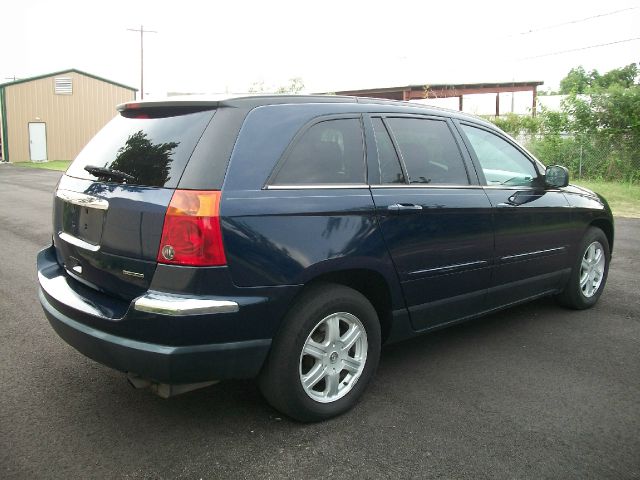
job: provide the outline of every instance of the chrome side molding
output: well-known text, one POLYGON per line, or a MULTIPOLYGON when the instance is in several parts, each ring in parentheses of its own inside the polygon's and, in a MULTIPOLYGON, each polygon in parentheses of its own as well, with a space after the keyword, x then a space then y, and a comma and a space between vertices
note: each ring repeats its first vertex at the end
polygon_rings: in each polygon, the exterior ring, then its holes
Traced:
POLYGON ((60 189, 56 191, 56 197, 66 202, 83 207, 91 208, 101 210, 107 210, 109 205, 108 200, 99 197, 78 192, 69 191, 69 190, 60 189))

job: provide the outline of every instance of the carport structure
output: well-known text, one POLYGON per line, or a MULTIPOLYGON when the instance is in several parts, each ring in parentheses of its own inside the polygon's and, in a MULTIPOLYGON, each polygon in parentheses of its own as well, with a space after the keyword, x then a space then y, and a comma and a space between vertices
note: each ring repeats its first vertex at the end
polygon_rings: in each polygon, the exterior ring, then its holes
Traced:
POLYGON ((545 83, 541 81, 523 81, 518 82, 476 83, 452 84, 432 84, 412 85, 396 87, 339 91, 334 93, 338 95, 345 95, 407 101, 414 100, 421 100, 429 98, 443 98, 458 97, 458 110, 463 111, 464 95, 481 94, 495 94, 495 115, 500 116, 500 93, 532 92, 531 113, 535 116, 537 99, 537 87, 545 83))

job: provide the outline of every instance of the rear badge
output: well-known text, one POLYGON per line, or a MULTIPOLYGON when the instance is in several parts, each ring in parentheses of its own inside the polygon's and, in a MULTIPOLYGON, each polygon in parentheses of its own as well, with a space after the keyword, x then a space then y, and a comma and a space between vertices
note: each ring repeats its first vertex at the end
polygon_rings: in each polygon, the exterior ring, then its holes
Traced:
POLYGON ((162 249, 162 253, 163 257, 167 260, 172 260, 175 256, 175 252, 174 248, 170 245, 165 245, 162 249))
POLYGON ((124 275, 131 276, 136 278, 143 279, 144 278, 144 274, 126 270, 122 270, 122 272, 124 275))

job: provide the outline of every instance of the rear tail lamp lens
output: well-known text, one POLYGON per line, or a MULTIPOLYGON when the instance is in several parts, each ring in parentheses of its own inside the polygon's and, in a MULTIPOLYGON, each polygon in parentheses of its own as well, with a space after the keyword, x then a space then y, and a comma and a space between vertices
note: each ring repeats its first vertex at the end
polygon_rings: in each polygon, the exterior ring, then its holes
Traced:
POLYGON ((165 216, 162 235, 157 257, 159 263, 196 266, 218 266, 227 264, 222 241, 219 212, 221 191, 207 191, 175 190, 165 216))

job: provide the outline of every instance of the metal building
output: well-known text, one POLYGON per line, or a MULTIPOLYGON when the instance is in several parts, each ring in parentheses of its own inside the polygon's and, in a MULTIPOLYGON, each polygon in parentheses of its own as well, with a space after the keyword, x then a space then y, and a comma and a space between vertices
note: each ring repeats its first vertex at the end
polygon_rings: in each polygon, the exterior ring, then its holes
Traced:
POLYGON ((1 119, 0 140, 2 144, 2 161, 21 162, 27 161, 72 160, 84 146, 116 113, 115 105, 135 99, 137 89, 75 69, 70 69, 34 77, 0 84, 0 115, 1 119))

